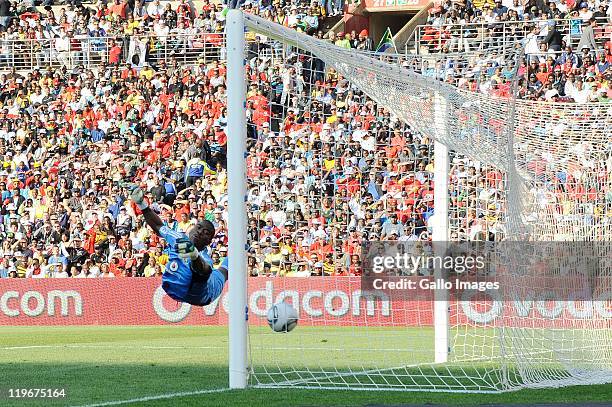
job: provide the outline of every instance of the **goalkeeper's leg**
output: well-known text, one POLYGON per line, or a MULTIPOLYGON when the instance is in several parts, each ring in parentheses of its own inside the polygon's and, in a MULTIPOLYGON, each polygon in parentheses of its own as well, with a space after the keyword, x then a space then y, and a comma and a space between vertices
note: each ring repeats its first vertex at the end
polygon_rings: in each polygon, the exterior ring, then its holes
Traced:
MULTIPOLYGON (((192 279, 192 283, 186 297, 187 302, 193 305, 204 306, 212 302, 220 296, 223 290, 227 273, 217 269, 215 269, 206 277, 202 277, 193 275, 192 279)), ((228 270, 228 263, 226 258, 220 268, 223 270, 228 270)))
POLYGON ((217 270, 213 270, 206 281, 200 280, 194 280, 186 296, 185 301, 193 305, 200 306, 208 305, 221 295, 225 281, 225 276, 217 270))
POLYGON ((194 274, 191 269, 182 262, 171 258, 162 277, 162 287, 168 296, 180 302, 185 302, 192 305, 201 306, 209 304, 221 295, 226 279, 224 274, 218 270, 214 270, 206 276, 194 274))

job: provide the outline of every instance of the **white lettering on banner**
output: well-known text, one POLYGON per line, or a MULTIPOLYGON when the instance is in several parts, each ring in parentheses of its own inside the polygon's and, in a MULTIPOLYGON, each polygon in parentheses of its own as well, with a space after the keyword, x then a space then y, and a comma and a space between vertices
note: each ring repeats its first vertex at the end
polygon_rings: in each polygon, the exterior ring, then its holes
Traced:
POLYGON ((0 298, 0 312, 9 317, 17 317, 23 312, 24 315, 31 317, 37 317, 43 314, 45 309, 45 305, 47 305, 47 315, 52 316, 56 316, 56 300, 60 299, 60 315, 63 317, 82 316, 83 312, 83 307, 81 295, 76 291, 70 290, 66 291, 54 290, 47 292, 46 302, 44 295, 37 291, 30 290, 25 292, 20 298, 19 292, 15 291, 6 291, 0 298), (17 307, 8 305, 11 299, 14 299, 17 307), (70 306, 70 298, 74 306, 71 310, 70 306))
POLYGON ((361 312, 360 309, 360 302, 363 298, 366 302, 366 316, 375 316, 375 311, 376 299, 380 300, 381 307, 379 308, 382 316, 390 316, 390 301, 388 295, 383 292, 377 292, 357 290, 352 293, 352 308, 353 306, 352 314, 355 316, 359 316, 361 312))
POLYGON ((19 309, 9 308, 9 299, 18 299, 20 294, 16 291, 6 291, 0 298, 0 311, 7 316, 12 317, 17 317, 20 313, 19 309))
POLYGON ((519 295, 515 294, 513 298, 518 298, 513 301, 514 307, 518 317, 527 317, 533 305, 533 293, 531 292, 525 296, 525 300, 523 301, 519 299, 519 295))
POLYGON ((492 322, 502 314, 503 305, 499 298, 499 292, 496 290, 487 290, 483 292, 474 290, 466 290, 462 293, 461 302, 461 307, 467 318, 476 323, 487 324, 492 322), (473 308, 474 304, 483 304, 485 301, 472 301, 472 296, 478 295, 480 299, 484 294, 492 300, 487 302, 489 309, 485 312, 480 312, 473 308))
POLYGON ((55 300, 58 299, 60 300, 60 315, 66 317, 70 315, 69 308, 70 303, 69 300, 72 299, 74 303, 74 316, 82 316, 83 312, 83 307, 81 295, 76 291, 71 290, 67 291, 53 290, 48 292, 48 301, 47 305, 48 309, 48 316, 55 316, 55 300))
MULTIPOLYGON (((269 308, 274 304, 290 299, 291 304, 299 305, 295 307, 299 315, 302 311, 308 317, 320 317, 326 313, 332 316, 345 316, 351 309, 351 299, 347 293, 340 290, 336 290, 325 293, 319 290, 309 290, 304 293, 300 302, 299 290, 283 290, 277 296, 273 297, 274 287, 272 281, 267 281, 265 288, 253 292, 249 299, 249 311, 253 316, 265 317, 269 308), (323 309, 314 307, 312 303, 313 299, 322 299, 323 309), (334 307, 334 298, 339 298, 341 307, 334 307), (265 298, 265 307, 261 306, 261 298, 265 298)), ((371 316, 375 315, 376 299, 382 303, 379 309, 383 316, 390 316, 390 306, 388 298, 385 294, 381 293, 362 292, 358 290, 353 293, 353 315, 359 316, 361 312, 360 307, 360 299, 366 299, 366 315, 371 316)), ((206 316, 211 316, 218 312, 218 300, 203 308, 206 316)), ((228 314, 228 297, 226 293, 222 299, 223 311, 228 314)))
POLYGON ((349 311, 350 307, 350 303, 348 295, 342 291, 336 290, 328 293, 325 297, 325 308, 329 314, 333 316, 338 317, 346 315, 349 311), (334 309, 333 300, 336 298, 340 299, 340 306, 334 309))
POLYGON ((590 290, 586 289, 581 293, 577 292, 570 295, 567 304, 568 311, 577 318, 591 318, 593 315, 593 302, 588 300, 590 297, 590 290))
POLYGON ((608 292, 603 294, 599 297, 597 301, 594 301, 594 308, 602 318, 612 318, 612 307, 609 305, 612 301, 612 292, 608 292))
POLYGON ((272 306, 272 297, 273 283, 270 281, 266 281, 265 289, 255 291, 251 295, 249 303, 249 312, 259 316, 263 316, 267 314, 268 309, 272 306), (265 305, 263 309, 258 306, 259 300, 261 297, 265 297, 265 305))
POLYGON ((553 300, 557 296, 552 292, 544 292, 536 303, 536 306, 539 312, 544 318, 553 319, 558 318, 562 314, 564 306, 564 302, 553 300), (553 305, 552 310, 547 306, 551 304, 553 305))
POLYGON ((560 301, 553 301, 541 300, 536 303, 537 310, 543 317, 549 319, 553 319, 558 318, 562 314, 564 307, 564 302, 560 301), (553 306, 552 308, 548 308, 547 304, 552 304, 553 306))
POLYGON ((42 314, 44 310, 45 302, 44 297, 37 291, 27 291, 22 295, 20 304, 23 312, 26 316, 36 317, 42 314), (30 302, 31 298, 35 300, 36 305, 34 308, 30 308, 30 302))
POLYGON ((294 307, 298 313, 298 317, 300 313, 299 300, 299 294, 297 291, 293 290, 285 290, 287 291, 282 291, 276 298, 274 303, 277 304, 286 300, 286 299, 290 299, 290 301, 286 301, 292 304, 296 304, 298 306, 294 306, 294 307))
MULTIPOLYGON (((554 302, 554 292, 543 293, 535 301, 529 297, 524 301, 517 299, 511 302, 518 317, 527 317, 532 311, 537 313, 542 317, 546 319, 558 319, 565 309, 573 319, 586 319, 595 317, 608 318, 612 318, 612 308, 609 306, 612 301, 612 293, 604 293, 600 295, 593 300, 580 300, 578 294, 570 295, 570 300, 566 301, 558 300, 554 302)), ((492 298, 488 303, 489 308, 485 313, 474 309, 474 305, 479 303, 484 305, 484 301, 472 301, 472 296, 478 293, 465 291, 462 296, 460 305, 465 316, 472 322, 486 324, 492 322, 503 314, 503 302, 495 296, 496 290, 489 293, 492 298)))
POLYGON ((305 312, 308 316, 314 317, 318 317, 323 315, 323 310, 316 310, 311 307, 310 303, 313 298, 323 298, 323 293, 318 290, 312 290, 305 293, 302 300, 302 305, 305 312))
POLYGON ((191 309, 191 305, 186 303, 180 303, 180 307, 175 311, 168 311, 165 307, 163 303, 163 299, 166 294, 161 286, 155 290, 153 297, 153 307, 157 315, 163 320, 167 322, 171 322, 175 323, 180 322, 185 319, 188 315, 191 309))
MULTIPOLYGON (((378 311, 381 316, 391 316, 391 309, 389 297, 385 293, 357 290, 350 294, 341 290, 336 290, 325 292, 318 290, 309 290, 301 294, 296 290, 283 290, 273 297, 274 286, 272 281, 266 281, 264 288, 252 292, 248 300, 250 314, 259 317, 265 317, 271 305, 289 299, 299 313, 309 317, 320 317, 326 314, 336 317, 343 317, 350 313, 355 316, 360 316, 363 310, 361 307, 362 301, 365 301, 365 315, 374 316, 378 311), (322 308, 317 307, 312 303, 318 299, 322 308), (266 299, 262 305, 262 298, 266 299)), ((165 309, 161 300, 165 294, 162 289, 158 288, 154 295, 156 297, 153 302, 155 312, 166 322, 181 322, 186 318, 189 312, 189 307, 182 308, 177 311, 170 312, 165 309)), ((204 316, 213 316, 222 311, 227 315, 229 298, 227 294, 203 308, 204 316)))
POLYGON ((570 314, 580 319, 587 319, 593 317, 593 305, 592 301, 581 301, 583 300, 575 301, 567 301, 567 308, 570 314), (580 305, 580 307, 577 306, 580 305))

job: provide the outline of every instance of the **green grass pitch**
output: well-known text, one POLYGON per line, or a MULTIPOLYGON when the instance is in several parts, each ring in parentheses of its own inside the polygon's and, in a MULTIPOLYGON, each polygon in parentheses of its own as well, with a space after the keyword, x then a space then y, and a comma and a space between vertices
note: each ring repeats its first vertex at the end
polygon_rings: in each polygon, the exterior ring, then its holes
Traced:
MULTIPOLYGON (((166 326, 158 327, 0 327, 0 406, 46 406, 61 405, 76 406, 143 398, 175 393, 227 388, 227 330, 221 327, 191 327, 166 326), (8 388, 66 388, 66 398, 54 401, 48 399, 42 400, 8 399, 8 388)), ((439 404, 450 405, 513 404, 560 403, 569 402, 612 403, 612 385, 566 387, 561 389, 529 390, 498 394, 464 394, 450 393, 280 389, 251 389, 243 391, 226 391, 129 403, 134 406, 323 406, 344 406, 378 404, 439 404)), ((286 346, 318 338, 327 338, 321 348, 333 349, 336 342, 354 353, 368 351, 367 336, 342 334, 350 328, 299 328, 289 334, 256 335, 259 341, 273 340, 277 346, 284 341, 286 346)), ((283 355, 291 355, 295 360, 286 360, 286 364, 304 363, 305 357, 313 364, 333 363, 337 366, 352 355, 319 350, 306 355, 302 352, 284 351, 283 355)), ((388 337, 389 348, 396 347, 397 334, 388 337)), ((429 335, 424 329, 423 340, 429 335)), ((272 353, 260 357, 272 358, 272 353)))

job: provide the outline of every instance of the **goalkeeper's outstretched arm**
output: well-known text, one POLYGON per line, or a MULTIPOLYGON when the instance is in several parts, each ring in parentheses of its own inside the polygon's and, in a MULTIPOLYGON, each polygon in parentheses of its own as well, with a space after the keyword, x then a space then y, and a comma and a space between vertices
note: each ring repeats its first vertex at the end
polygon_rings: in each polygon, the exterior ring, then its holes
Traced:
POLYGON ((142 209, 143 216, 146 222, 153 230, 157 235, 160 235, 159 230, 163 225, 163 223, 159 216, 152 210, 147 206, 146 208, 142 209))
MULTIPOLYGON (((185 237, 178 237, 175 242, 168 242, 175 245, 178 255, 182 258, 191 260, 190 267, 193 273, 207 280, 212 271, 212 267, 200 256, 199 250, 206 246, 210 242, 207 240, 203 243, 201 248, 197 248, 189 238, 185 237)), ((149 207, 144 198, 144 193, 141 188, 137 187, 131 191, 130 198, 141 210, 146 223, 150 226, 157 235, 167 240, 170 236, 165 236, 159 231, 164 225, 160 217, 153 211, 149 207)), ((200 228, 203 226, 198 224, 195 228, 200 228)), ((196 237, 202 236, 196 232, 196 237)))
POLYGON ((192 272, 198 275, 207 280, 212 272, 212 268, 209 264, 204 261, 202 257, 198 254, 193 260, 192 258, 191 266, 192 272))
POLYGON ((137 187, 132 190, 130 194, 130 198, 138 207, 142 212, 144 218, 146 222, 153 230, 157 235, 160 235, 159 229, 163 226, 163 222, 159 216, 150 209, 147 203, 144 198, 144 192, 141 188, 137 187))

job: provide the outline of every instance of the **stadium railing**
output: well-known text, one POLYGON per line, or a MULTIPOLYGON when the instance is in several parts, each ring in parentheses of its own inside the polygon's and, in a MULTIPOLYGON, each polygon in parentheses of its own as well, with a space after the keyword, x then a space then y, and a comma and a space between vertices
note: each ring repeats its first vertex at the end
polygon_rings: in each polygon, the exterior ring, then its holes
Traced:
MULTIPOLYGON (((98 66, 101 62, 110 63, 113 58, 120 63, 128 61, 136 65, 141 65, 145 57, 149 63, 156 64, 162 61, 176 60, 180 65, 193 65, 203 60, 206 63, 224 58, 224 33, 215 32, 197 33, 198 34, 159 36, 148 34, 136 37, 124 36, 115 36, 91 38, 71 38, 70 49, 60 49, 58 39, 0 39, 0 70, 13 67, 17 70, 30 70, 36 67, 50 66, 57 67, 64 65, 69 69, 79 66, 90 68, 98 66), (119 52, 111 52, 112 48, 117 45, 121 47, 119 52)), ((545 34, 545 26, 549 20, 530 20, 528 21, 506 21, 493 24, 485 23, 475 23, 437 27, 430 25, 417 26, 412 38, 399 55, 414 63, 415 56, 420 61, 419 56, 440 53, 446 45, 450 53, 480 53, 498 49, 502 52, 512 48, 516 41, 525 38, 533 24, 540 24, 545 34)), ((582 33, 581 19, 560 19, 555 21, 557 28, 569 44, 576 46, 582 33)), ((604 18, 596 29, 596 42, 601 47, 611 37, 612 25, 604 18)), ((276 49, 269 40, 267 46, 257 45, 257 50, 266 52, 273 57, 281 57, 287 50, 282 47, 276 49)), ((249 38, 247 42, 256 42, 256 38, 249 38)))
MULTIPOLYGON (((429 24, 417 26, 411 38, 406 44, 404 50, 405 54, 424 54, 441 52, 444 47, 448 47, 450 52, 477 51, 486 51, 492 47, 506 47, 511 46, 518 40, 525 38, 535 24, 541 27, 540 39, 545 37, 548 23, 554 21, 557 29, 561 34, 567 45, 577 46, 582 33, 583 21, 580 17, 562 19, 548 19, 517 21, 482 22, 463 24, 443 24, 436 26, 429 24)), ((597 44, 602 47, 606 40, 610 39, 612 32, 612 25, 607 18, 599 18, 595 35, 597 44)))
POLYGON ((136 65, 141 65, 145 58, 149 63, 157 63, 163 60, 167 62, 173 59, 182 65, 192 65, 202 61, 206 63, 223 58, 223 49, 225 38, 223 33, 199 33, 195 35, 172 35, 164 37, 149 35, 134 37, 123 36, 117 37, 72 38, 69 47, 62 47, 60 42, 55 39, 38 39, 0 40, 0 71, 13 67, 17 70, 30 70, 36 67, 57 67, 64 66, 70 70, 78 66, 92 68, 104 63, 122 63, 128 61, 136 65), (113 50, 117 46, 121 48, 113 50))

